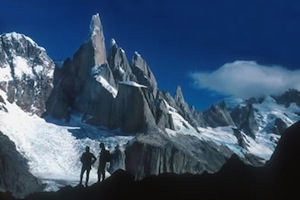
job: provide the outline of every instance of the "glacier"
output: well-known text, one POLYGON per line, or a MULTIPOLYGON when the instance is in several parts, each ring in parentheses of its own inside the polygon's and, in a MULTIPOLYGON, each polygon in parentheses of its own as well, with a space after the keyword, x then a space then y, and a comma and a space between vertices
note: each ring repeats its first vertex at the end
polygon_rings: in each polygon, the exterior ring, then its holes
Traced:
MULTIPOLYGON (((84 151, 86 146, 90 146, 91 150, 98 159, 100 150, 99 143, 104 142, 107 148, 112 151, 116 145, 123 146, 134 136, 127 135, 118 130, 109 131, 102 127, 97 127, 81 123, 79 114, 74 113, 69 123, 65 124, 54 119, 45 119, 41 118, 36 115, 31 115, 23 111, 14 103, 12 104, 5 100, 5 105, 7 112, 0 110, 0 126, 3 133, 9 137, 15 144, 17 149, 28 161, 30 172, 41 180, 46 186, 46 191, 54 191, 65 185, 78 185, 81 166, 79 158, 84 151)), ((97 182, 97 170, 98 162, 93 165, 90 175, 89 185, 97 182)), ((0 95, 6 100, 6 94, 0 89, 0 95)), ((107 178, 111 175, 107 172, 107 178)))

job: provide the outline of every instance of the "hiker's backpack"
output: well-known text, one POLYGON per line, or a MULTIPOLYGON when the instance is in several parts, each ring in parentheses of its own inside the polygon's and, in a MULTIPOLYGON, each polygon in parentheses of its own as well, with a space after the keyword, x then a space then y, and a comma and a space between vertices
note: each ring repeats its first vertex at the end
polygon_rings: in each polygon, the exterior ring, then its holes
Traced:
POLYGON ((105 150, 106 157, 105 155, 107 162, 111 162, 112 158, 112 155, 109 150, 105 150))

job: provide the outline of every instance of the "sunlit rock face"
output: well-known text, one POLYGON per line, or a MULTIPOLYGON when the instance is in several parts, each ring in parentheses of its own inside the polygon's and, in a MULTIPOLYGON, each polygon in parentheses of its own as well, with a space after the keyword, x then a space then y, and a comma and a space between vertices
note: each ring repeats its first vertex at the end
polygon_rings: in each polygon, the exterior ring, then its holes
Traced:
POLYGON ((8 100, 12 103, 14 102, 22 108, 26 112, 40 116, 46 111, 45 103, 51 93, 53 86, 52 82, 53 82, 54 63, 51 58, 47 54, 45 49, 39 46, 31 39, 24 35, 13 32, 0 35, 0 89, 6 92, 8 100))
POLYGON ((111 47, 110 47, 107 60, 109 65, 111 69, 117 85, 120 83, 118 82, 128 81, 132 81, 137 82, 137 78, 136 77, 133 73, 129 62, 128 61, 127 56, 124 50, 118 46, 115 40, 113 38, 111 41, 111 47))
POLYGON ((135 52, 133 57, 131 67, 133 72, 137 78, 138 82, 143 85, 147 86, 151 92, 155 95, 156 95, 157 91, 157 83, 155 77, 152 72, 150 68, 146 62, 138 52, 135 52))

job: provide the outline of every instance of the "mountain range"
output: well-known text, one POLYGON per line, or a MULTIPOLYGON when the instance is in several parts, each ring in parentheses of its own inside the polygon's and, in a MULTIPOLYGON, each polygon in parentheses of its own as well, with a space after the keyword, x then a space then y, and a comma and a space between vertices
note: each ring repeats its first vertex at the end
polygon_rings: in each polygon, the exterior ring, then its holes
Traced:
MULTIPOLYGON (((184 174, 213 174, 219 171, 234 154, 245 164, 258 168, 265 166, 271 157, 282 135, 286 130, 300 119, 300 91, 291 89, 280 95, 246 99, 247 100, 228 98, 204 111, 197 111, 185 101, 181 87, 177 86, 174 96, 168 91, 161 91, 153 73, 147 63, 138 52, 134 52, 130 62, 125 52, 113 38, 107 53, 106 50, 104 33, 99 14, 92 16, 88 39, 82 44, 72 58, 67 58, 62 65, 57 65, 47 54, 45 49, 39 46, 27 36, 15 32, 2 34, 0 40, 0 147, 0 191, 10 191, 17 197, 23 197, 35 191, 56 191, 66 185, 77 185, 80 169, 79 157, 87 144, 94 153, 99 152, 98 142, 104 142, 116 158, 111 163, 108 170, 109 175, 123 169, 138 182, 150 176, 167 173, 184 174), (18 164, 12 164, 16 159, 18 164)), ((91 178, 91 182, 96 181, 95 173, 91 178)))

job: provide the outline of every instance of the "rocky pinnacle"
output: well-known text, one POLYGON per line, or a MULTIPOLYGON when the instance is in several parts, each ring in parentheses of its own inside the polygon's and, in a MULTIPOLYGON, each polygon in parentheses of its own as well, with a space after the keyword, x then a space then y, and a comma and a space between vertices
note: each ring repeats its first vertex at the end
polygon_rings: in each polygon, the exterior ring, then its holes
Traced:
POLYGON ((95 66, 101 66, 101 65, 106 63, 106 53, 105 40, 103 32, 103 29, 100 18, 98 13, 95 15, 93 15, 90 25, 90 39, 94 48, 95 51, 94 56, 95 62, 95 66))

